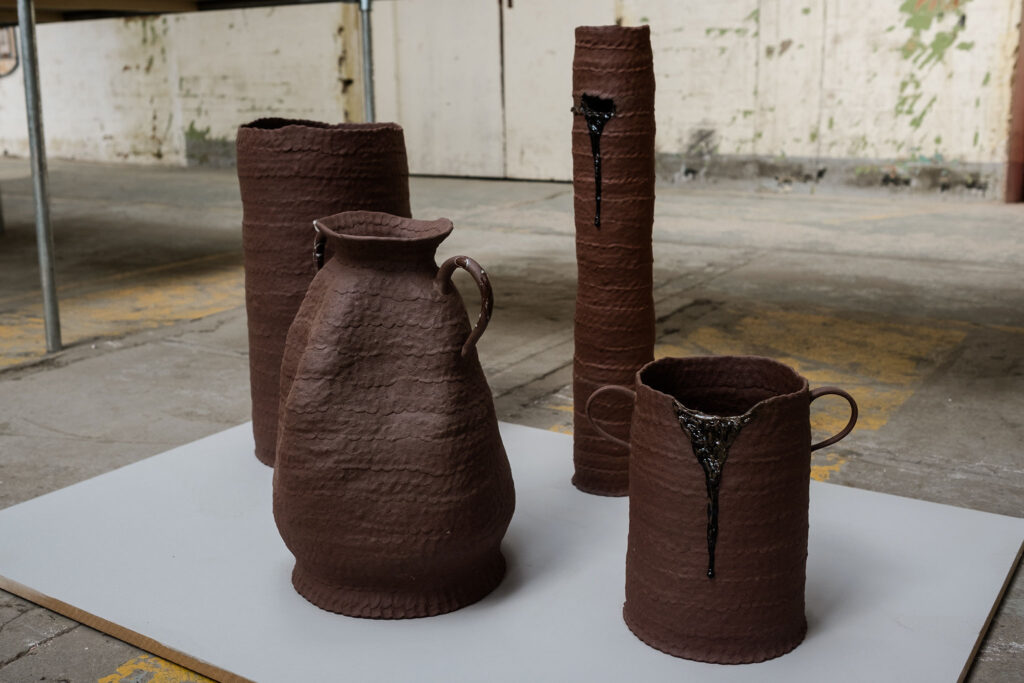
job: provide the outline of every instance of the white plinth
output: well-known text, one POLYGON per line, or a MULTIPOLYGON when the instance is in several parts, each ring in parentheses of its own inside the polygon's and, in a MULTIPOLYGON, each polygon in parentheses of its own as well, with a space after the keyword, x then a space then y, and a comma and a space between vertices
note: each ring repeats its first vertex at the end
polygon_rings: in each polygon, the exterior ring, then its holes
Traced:
POLYGON ((513 425, 501 425, 517 486, 517 509, 504 545, 511 570, 501 586, 482 602, 445 616, 405 621, 360 620, 322 612, 294 593, 289 581, 292 559, 279 537, 271 514, 271 470, 255 461, 249 424, 210 437, 0 512, 0 586, 219 680, 294 681, 786 681, 954 681, 965 671, 1021 551, 1024 520, 812 482, 807 601, 809 629, 806 641, 784 657, 754 665, 718 666, 677 659, 648 648, 631 634, 621 619, 628 501, 584 495, 571 487, 571 437, 513 425))

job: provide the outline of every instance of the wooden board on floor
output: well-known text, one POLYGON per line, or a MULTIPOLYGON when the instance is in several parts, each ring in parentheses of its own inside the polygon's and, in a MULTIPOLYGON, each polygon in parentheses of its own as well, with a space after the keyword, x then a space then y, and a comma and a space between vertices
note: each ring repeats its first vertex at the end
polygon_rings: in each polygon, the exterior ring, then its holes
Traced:
POLYGON ((480 603, 444 616, 404 621, 359 620, 323 612, 296 595, 289 582, 292 559, 278 536, 271 512, 271 470, 254 460, 250 426, 245 424, 0 512, 0 587, 219 680, 487 681, 681 681, 860 681, 955 680, 965 672, 1021 553, 1024 520, 815 482, 811 485, 811 526, 807 593, 808 637, 795 651, 766 663, 729 667, 679 660, 645 646, 621 622, 628 501, 583 495, 571 487, 571 436, 507 424, 501 426, 517 484, 517 510, 504 545, 511 570, 499 588, 480 603))

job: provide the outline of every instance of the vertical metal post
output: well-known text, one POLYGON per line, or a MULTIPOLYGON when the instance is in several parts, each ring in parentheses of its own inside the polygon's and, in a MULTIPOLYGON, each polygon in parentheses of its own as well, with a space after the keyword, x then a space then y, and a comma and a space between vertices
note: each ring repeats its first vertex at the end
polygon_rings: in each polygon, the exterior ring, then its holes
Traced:
POLYGON ((20 37, 21 61, 24 74, 28 130, 31 155, 34 194, 37 248, 43 297, 46 344, 48 352, 56 352, 62 349, 57 297, 56 293, 53 251, 53 239, 50 222, 47 169, 44 139, 35 24, 35 15, 32 0, 17 0, 20 37))
POLYGON ((372 44, 371 19, 371 8, 372 0, 360 0, 361 22, 364 103, 364 117, 366 122, 375 122, 372 44))

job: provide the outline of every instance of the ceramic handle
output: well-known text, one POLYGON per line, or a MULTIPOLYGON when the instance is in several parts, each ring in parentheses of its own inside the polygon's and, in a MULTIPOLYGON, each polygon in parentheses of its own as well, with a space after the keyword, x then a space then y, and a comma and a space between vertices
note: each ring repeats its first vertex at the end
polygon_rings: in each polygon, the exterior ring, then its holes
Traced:
POLYGON ((593 428, 604 438, 616 444, 624 447, 628 449, 630 445, 628 442, 612 435, 599 426, 591 414, 591 411, 595 398, 599 395, 606 392, 613 391, 628 395, 631 401, 635 401, 636 395, 634 391, 624 386, 616 385, 606 385, 595 390, 587 400, 584 411, 587 418, 593 428))
POLYGON ((821 387, 810 392, 810 401, 812 402, 819 397, 827 395, 837 395, 847 400, 851 408, 851 416, 846 426, 837 434, 821 442, 812 445, 810 449, 812 451, 831 445, 841 440, 851 432, 857 422, 858 416, 858 407, 852 396, 843 390, 836 387, 821 387))
POLYGON ((481 297, 481 310, 475 326, 463 346, 460 354, 464 357, 473 349, 485 330, 493 312, 493 294, 489 279, 484 269, 473 259, 467 256, 460 255, 448 259, 441 266, 435 280, 439 285, 441 292, 445 294, 449 293, 454 286, 451 280, 455 268, 461 268, 467 271, 474 279, 479 289, 481 297))

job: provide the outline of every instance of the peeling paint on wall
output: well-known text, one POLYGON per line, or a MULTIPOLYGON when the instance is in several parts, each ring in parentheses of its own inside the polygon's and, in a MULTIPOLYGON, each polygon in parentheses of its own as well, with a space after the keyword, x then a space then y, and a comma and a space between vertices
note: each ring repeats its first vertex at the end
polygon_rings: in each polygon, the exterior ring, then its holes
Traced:
MULTIPOLYGON (((353 65, 340 66, 343 38, 336 34, 350 5, 319 4, 284 8, 241 10, 96 20, 38 26, 40 68, 48 153, 57 158, 154 163, 223 165, 233 163, 235 130, 239 124, 267 115, 341 121, 353 96, 344 86, 353 65)), ((28 155, 22 79, 0 79, 0 154, 28 155)), ((361 98, 354 109, 361 118, 361 98)))

